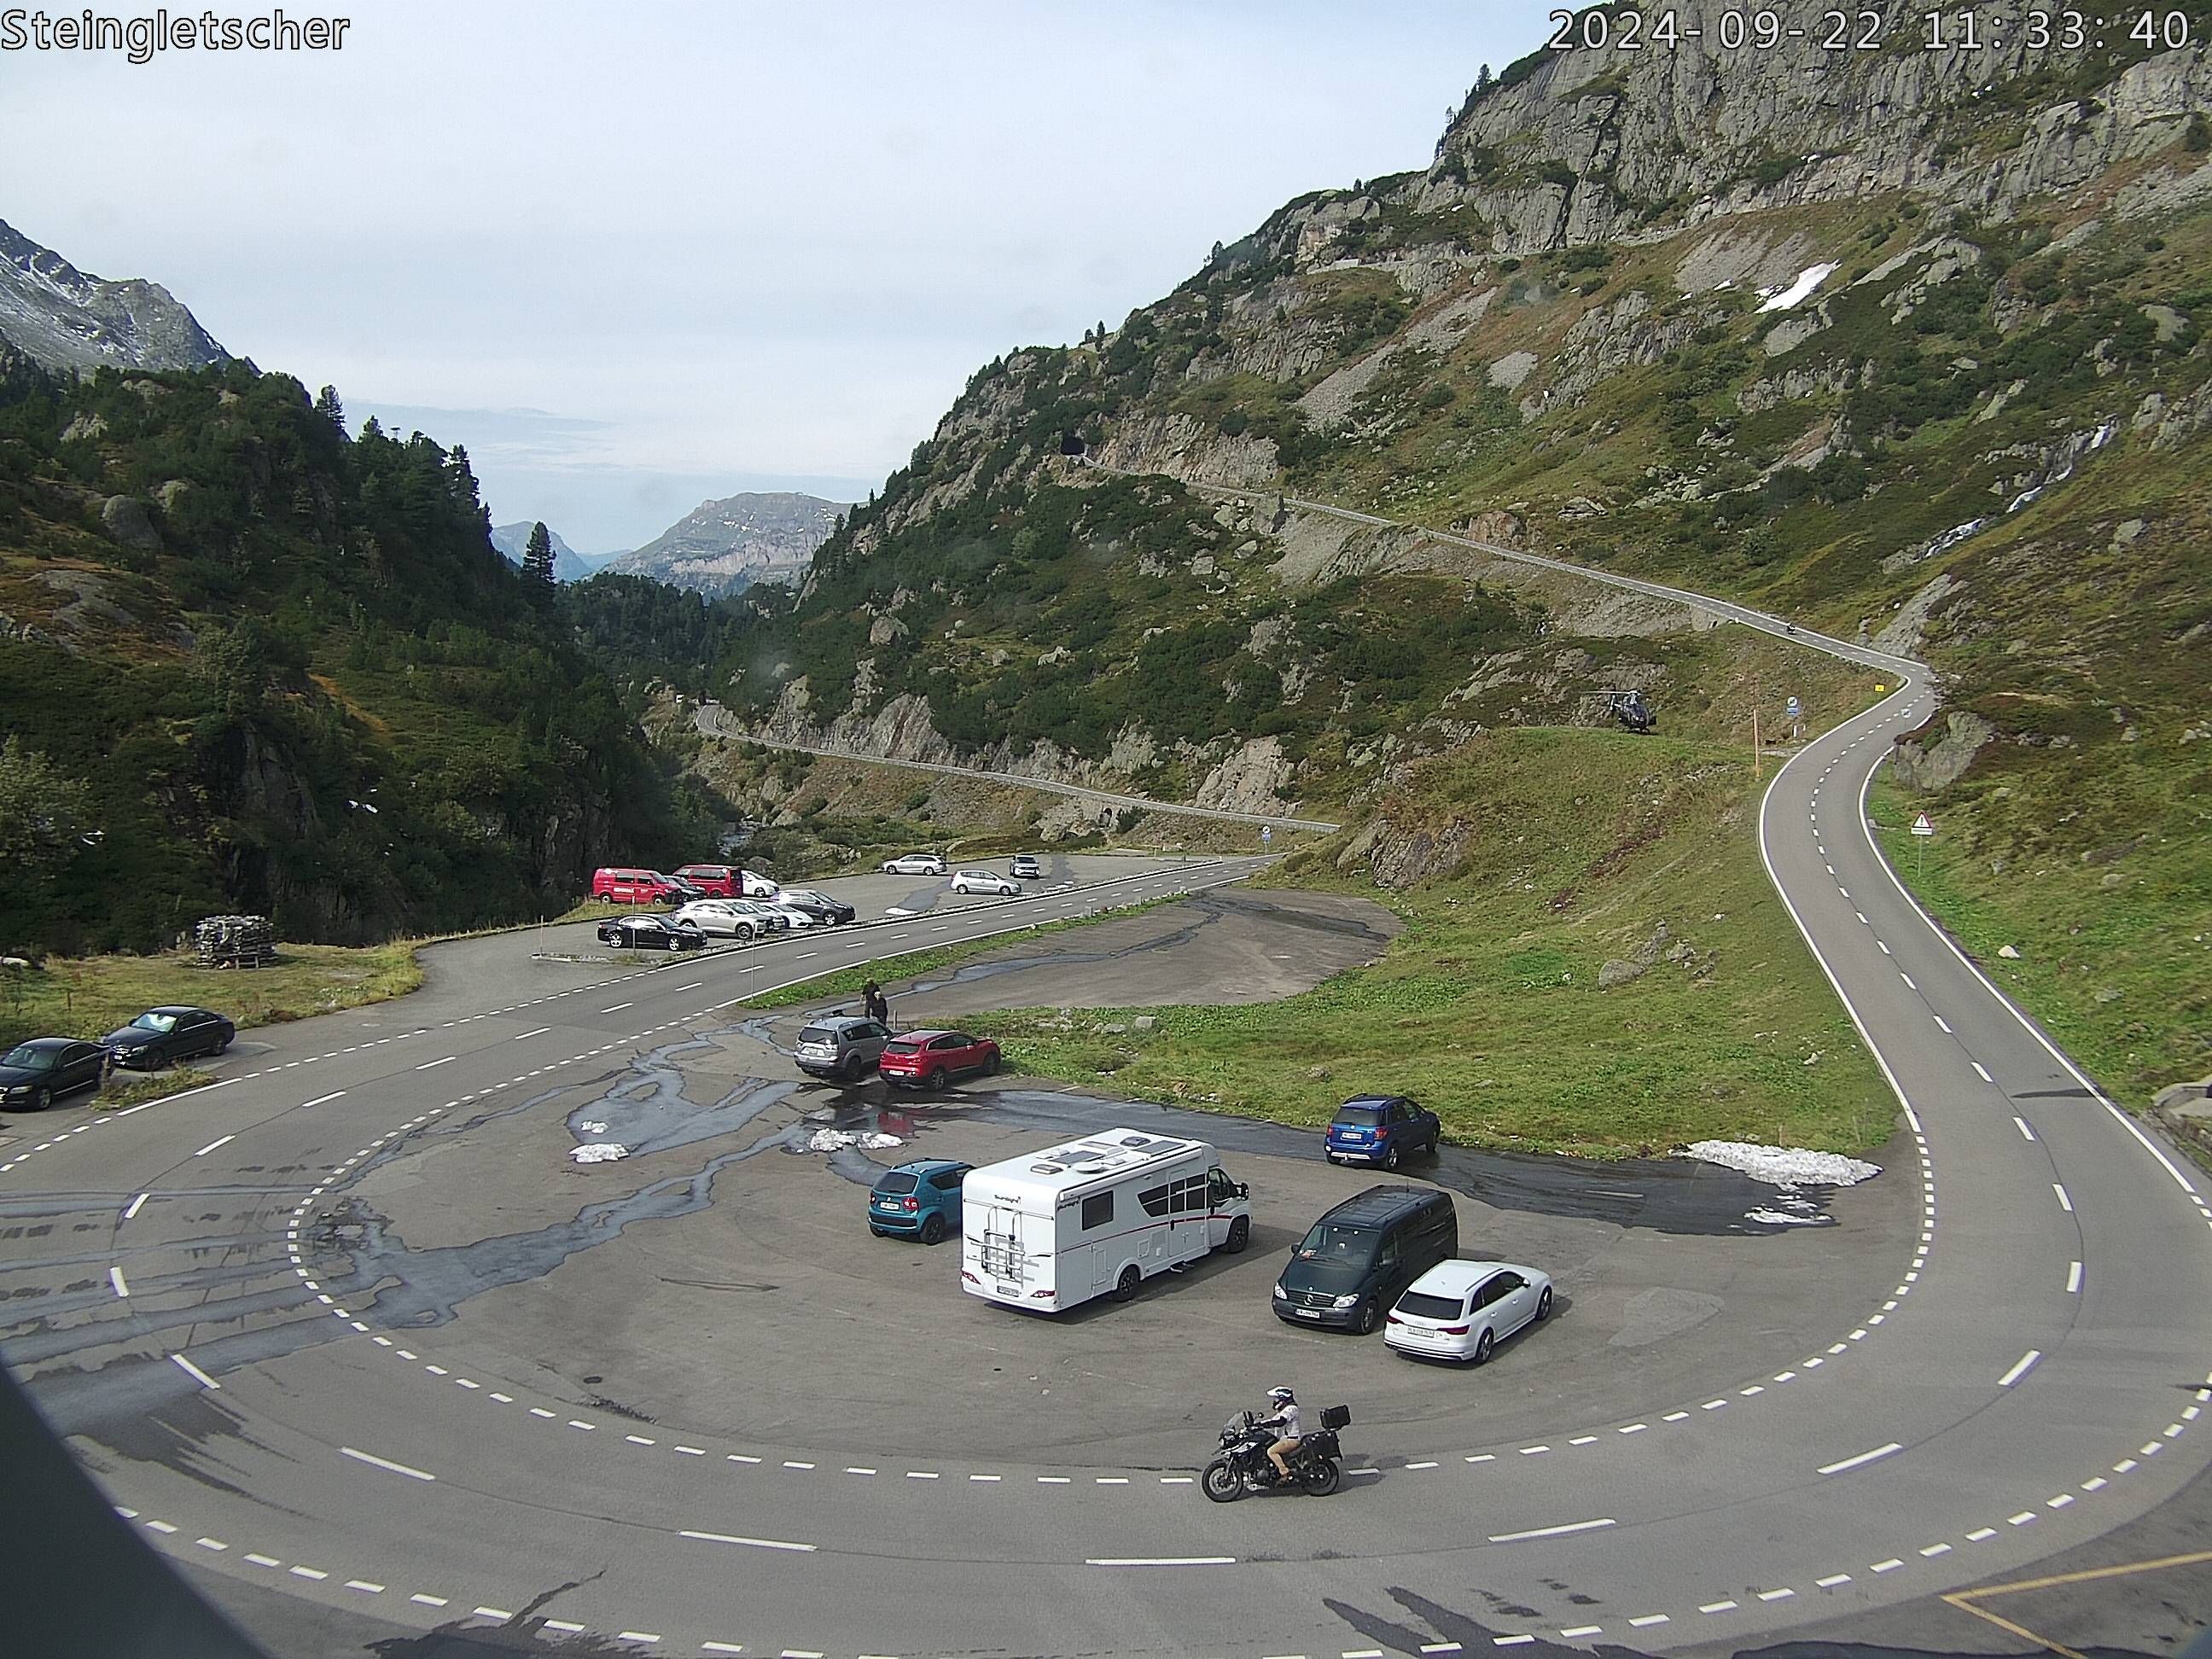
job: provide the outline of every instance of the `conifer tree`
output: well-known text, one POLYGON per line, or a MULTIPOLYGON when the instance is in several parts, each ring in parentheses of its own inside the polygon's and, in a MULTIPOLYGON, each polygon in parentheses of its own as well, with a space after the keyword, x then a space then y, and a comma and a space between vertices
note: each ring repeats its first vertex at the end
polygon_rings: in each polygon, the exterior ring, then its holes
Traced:
POLYGON ((523 562, 523 569, 526 575, 550 586, 554 583, 554 555, 550 532, 543 520, 534 524, 527 539, 523 562))

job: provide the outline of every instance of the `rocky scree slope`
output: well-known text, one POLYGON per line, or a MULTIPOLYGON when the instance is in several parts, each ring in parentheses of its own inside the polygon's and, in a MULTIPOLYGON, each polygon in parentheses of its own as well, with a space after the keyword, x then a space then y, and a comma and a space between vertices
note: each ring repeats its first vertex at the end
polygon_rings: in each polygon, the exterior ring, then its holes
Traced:
POLYGON ((107 281, 80 271, 67 260, 0 221, 0 341, 50 370, 82 374, 102 367, 148 369, 192 368, 227 362, 228 354, 203 330, 189 311, 158 284, 138 280, 107 281))

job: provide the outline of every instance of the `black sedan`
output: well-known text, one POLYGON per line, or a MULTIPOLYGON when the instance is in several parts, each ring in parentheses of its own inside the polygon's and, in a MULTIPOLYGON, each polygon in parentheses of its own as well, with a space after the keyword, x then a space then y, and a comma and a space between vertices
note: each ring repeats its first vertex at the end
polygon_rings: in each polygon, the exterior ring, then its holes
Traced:
POLYGON ((79 1090, 98 1088, 106 1073, 108 1055, 99 1044, 76 1040, 48 1037, 27 1040, 0 1056, 0 1103, 20 1109, 43 1110, 57 1098, 79 1090))
POLYGON ((223 1053, 237 1034, 232 1020, 206 1009, 181 1006, 166 1006, 146 1011, 127 1025, 107 1034, 99 1041, 117 1066, 155 1070, 183 1060, 223 1053))
POLYGON ((695 924, 660 915, 647 915, 618 917, 602 921, 596 929, 599 941, 622 949, 685 951, 703 949, 708 942, 704 934, 695 924))
POLYGON ((817 890, 799 889, 786 889, 773 901, 781 907, 802 912, 821 925, 846 925, 855 921, 857 915, 854 907, 817 890))

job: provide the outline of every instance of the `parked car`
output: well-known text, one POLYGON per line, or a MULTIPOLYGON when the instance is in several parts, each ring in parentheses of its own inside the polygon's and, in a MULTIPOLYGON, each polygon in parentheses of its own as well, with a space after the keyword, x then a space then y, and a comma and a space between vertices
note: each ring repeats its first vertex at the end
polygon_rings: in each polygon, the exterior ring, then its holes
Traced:
POLYGON ((780 898, 776 900, 744 899, 721 901, 740 915, 750 915, 764 924, 763 930, 781 933, 813 925, 811 916, 781 902, 780 898))
POLYGON ((1449 1260, 1434 1266, 1413 1283, 1388 1316, 1384 1340, 1393 1348, 1405 1353, 1483 1364, 1497 1342, 1549 1316, 1553 1300, 1550 1277, 1532 1267, 1502 1262, 1449 1260))
POLYGON ((704 949, 707 937, 696 923, 674 917, 648 915, 611 918, 599 923, 596 933, 602 942, 623 949, 683 951, 704 949))
POLYGON ((127 1025, 104 1036, 99 1042, 115 1066, 155 1070, 181 1060, 222 1053, 236 1036, 232 1020, 210 1011, 192 1006, 165 1006, 144 1012, 127 1025))
POLYGON ((784 890, 778 896, 777 902, 784 908, 804 912, 817 922, 826 925, 847 925, 858 920, 855 908, 815 890, 784 890))
POLYGON ((690 902, 680 908, 669 920, 679 925, 689 925, 710 936, 730 938, 745 941, 777 931, 769 919, 738 908, 737 901, 709 898, 690 902))
POLYGON ((936 854, 916 853, 902 855, 886 861, 880 866, 883 873, 909 876, 920 875, 943 876, 946 872, 945 860, 936 854))
POLYGON ((1327 1212, 1291 1250, 1291 1258, 1271 1292, 1273 1310, 1285 1323, 1346 1328, 1367 1335, 1416 1277, 1456 1251, 1457 1217, 1449 1194, 1438 1189, 1384 1185, 1371 1188, 1327 1212))
POLYGON ((592 898, 621 903, 645 903, 676 901, 701 896, 690 884, 649 869, 625 867, 603 867, 594 872, 591 890, 592 898))
POLYGON ((959 893, 1003 896, 1018 895, 1023 890, 1015 881, 991 872, 976 870, 961 870, 952 876, 951 884, 953 890, 959 893))
POLYGON ((1325 1152, 1330 1163, 1366 1163, 1393 1170, 1417 1154, 1436 1155, 1440 1139, 1440 1121, 1437 1115, 1407 1097, 1372 1095, 1354 1097, 1340 1105, 1326 1133, 1325 1152))
POLYGON ((780 890, 777 883, 763 874, 738 867, 724 865, 696 864, 681 866, 672 873, 693 884, 704 896, 718 897, 775 897, 780 890))
POLYGON ((871 1192, 868 1213, 871 1231, 879 1237, 900 1236, 918 1237, 924 1245, 936 1245, 949 1234, 962 1231, 962 1188, 970 1164, 926 1158, 908 1163, 889 1170, 878 1179, 871 1192))
POLYGON ((800 1031, 793 1049, 794 1061, 801 1070, 812 1076, 848 1083, 856 1081, 878 1062, 890 1032, 880 1023, 871 1018, 833 1014, 811 1022, 800 1031))
POLYGON ((891 1087, 919 1086, 939 1091, 957 1076, 995 1073, 1001 1059, 997 1043, 957 1031, 926 1030, 905 1033, 890 1039, 881 1053, 878 1072, 891 1087))
POLYGON ((1010 861, 1009 874, 1018 879, 1041 879, 1042 872, 1039 861, 1033 854, 1015 854, 1010 861))
POLYGON ((98 1044, 77 1040, 48 1037, 29 1039, 0 1056, 0 1103, 21 1109, 43 1110, 58 1098, 79 1090, 98 1088, 109 1065, 106 1050, 98 1044))

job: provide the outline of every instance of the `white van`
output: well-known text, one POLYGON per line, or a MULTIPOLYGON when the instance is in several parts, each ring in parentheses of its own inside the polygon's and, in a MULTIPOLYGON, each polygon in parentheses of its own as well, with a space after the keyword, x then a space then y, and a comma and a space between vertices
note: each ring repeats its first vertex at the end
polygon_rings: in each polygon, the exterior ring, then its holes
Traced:
POLYGON ((1133 1297, 1145 1278, 1201 1258, 1215 1249, 1237 1254, 1249 1243, 1249 1189, 1222 1170, 1213 1148, 1203 1142, 1116 1127, 1044 1151, 974 1170, 964 1179, 963 1197, 963 1288, 977 1297, 1037 1311, 1060 1311, 1107 1293, 1123 1302, 1133 1297))

